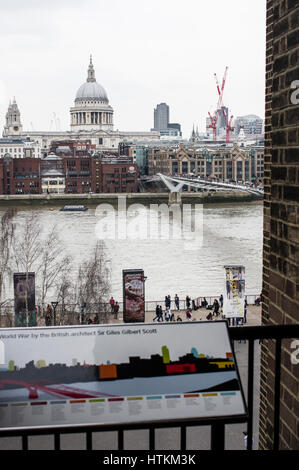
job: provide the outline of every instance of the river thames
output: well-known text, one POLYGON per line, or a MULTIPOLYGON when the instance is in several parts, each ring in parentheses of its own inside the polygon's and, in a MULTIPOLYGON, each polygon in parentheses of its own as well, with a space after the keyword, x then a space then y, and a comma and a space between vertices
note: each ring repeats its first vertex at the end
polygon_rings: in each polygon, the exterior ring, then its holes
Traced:
MULTIPOLYGON (((163 237, 153 238, 139 236, 151 215, 148 207, 141 212, 131 213, 127 220, 129 227, 131 223, 131 234, 135 231, 135 236, 119 237, 103 236, 103 219, 97 207, 90 208, 84 212, 62 212, 59 207, 26 209, 19 207, 16 218, 17 228, 29 210, 33 210, 39 214, 44 234, 54 225, 61 242, 61 246, 72 258, 71 276, 75 276, 80 263, 88 258, 98 238, 103 238, 107 258, 111 268, 111 296, 122 302, 122 269, 143 269, 146 277, 145 294, 146 300, 163 300, 168 293, 172 299, 176 293, 182 300, 188 295, 192 298, 203 296, 219 296, 224 290, 224 265, 236 264, 245 265, 245 293, 248 295, 260 293, 262 285, 262 253, 263 205, 258 203, 228 203, 224 204, 204 204, 201 214, 202 218, 193 233, 187 234, 187 241, 180 237, 163 237)), ((167 232, 167 227, 162 225, 162 233, 167 232)))

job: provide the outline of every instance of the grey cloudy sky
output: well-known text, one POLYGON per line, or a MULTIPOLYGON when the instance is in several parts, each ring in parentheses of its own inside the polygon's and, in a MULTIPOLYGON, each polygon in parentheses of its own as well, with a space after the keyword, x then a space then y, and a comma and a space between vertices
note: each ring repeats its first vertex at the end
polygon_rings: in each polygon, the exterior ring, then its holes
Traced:
POLYGON ((153 109, 157 103, 166 102, 170 107, 170 121, 182 123, 183 136, 189 137, 193 123, 204 131, 206 114, 214 110, 218 97, 213 73, 216 73, 221 83, 226 65, 228 72, 224 95, 224 102, 234 116, 249 114, 264 116, 265 37, 265 0, 95 0, 0 0, 0 119, 1 133, 9 101, 15 96, 20 109, 24 130, 31 130, 55 130, 54 112, 61 130, 69 129, 70 122, 69 109, 73 104, 77 89, 86 80, 89 55, 92 54, 97 80, 106 89, 110 103, 114 109, 115 129, 145 131, 153 127, 153 109))

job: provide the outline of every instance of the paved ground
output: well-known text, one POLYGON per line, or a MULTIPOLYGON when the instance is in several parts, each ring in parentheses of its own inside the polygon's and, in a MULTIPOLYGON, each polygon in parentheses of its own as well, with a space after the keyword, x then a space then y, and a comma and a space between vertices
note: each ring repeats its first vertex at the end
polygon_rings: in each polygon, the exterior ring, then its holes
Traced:
MULTIPOLYGON (((247 326, 260 325, 261 321, 261 307, 259 306, 249 305, 247 309, 247 326)), ((192 317, 191 322, 192 320, 201 321, 206 321, 207 316, 211 311, 204 308, 200 308, 197 310, 192 310, 192 317)), ((186 316, 186 311, 184 310, 179 311, 172 309, 172 313, 174 313, 176 320, 179 315, 183 321, 189 321, 186 316)), ((145 322, 152 322, 155 316, 155 312, 146 312, 145 317, 145 322)), ((213 321, 221 320, 223 315, 219 314, 221 315, 217 317, 213 316, 213 321)))
MULTIPOLYGON (((175 321, 179 315, 183 321, 206 321, 207 316, 211 311, 204 308, 200 308, 197 310, 192 310, 192 319, 188 320, 186 316, 186 310, 180 310, 172 309, 171 311, 175 316, 175 321)), ((247 309, 247 326, 260 325, 261 323, 261 306, 249 305, 247 309)), ((145 312, 145 323, 152 323, 155 316, 155 312, 145 312)), ((111 314, 111 318, 109 319, 109 323, 119 323, 123 321, 122 313, 118 317, 118 319, 114 319, 114 315, 111 314)), ((221 311, 218 317, 213 316, 213 321, 221 320, 222 318, 221 311)))
MULTIPOLYGON (((187 428, 187 449, 194 450, 206 450, 210 449, 210 426, 204 426, 202 427, 191 427, 187 428)), ((156 430, 156 450, 180 450, 180 430, 176 427, 156 430)), ((254 411, 253 430, 254 448, 257 449, 258 443, 258 417, 259 401, 260 345, 256 341, 255 348, 254 375, 254 411)), ((225 441, 227 450, 244 450, 244 438, 243 433, 246 429, 246 424, 226 425, 225 441)), ((248 353, 248 344, 236 341, 234 345, 237 362, 246 399, 247 393, 247 375, 248 353)), ((124 445, 126 450, 148 449, 148 430, 139 430, 137 431, 127 431, 124 435, 124 445)), ((93 448, 97 449, 112 450, 117 449, 117 432, 93 433, 93 448)), ((61 448, 64 450, 85 450, 85 435, 75 433, 61 436, 61 448)), ((29 441, 29 449, 36 450, 50 450, 54 448, 53 436, 32 436, 29 441)), ((21 438, 15 437, 10 438, 0 438, 0 450, 17 450, 21 449, 21 438)), ((261 307, 249 306, 247 317, 247 326, 260 324, 261 307)), ((193 312, 193 319, 199 320, 205 320, 205 316, 209 312, 204 309, 200 309, 193 312)), ((154 315, 150 312, 146 314, 146 322, 152 322, 154 315)), ((184 311, 178 312, 185 322, 186 318, 184 311)), ((112 323, 117 321, 111 318, 112 323)))

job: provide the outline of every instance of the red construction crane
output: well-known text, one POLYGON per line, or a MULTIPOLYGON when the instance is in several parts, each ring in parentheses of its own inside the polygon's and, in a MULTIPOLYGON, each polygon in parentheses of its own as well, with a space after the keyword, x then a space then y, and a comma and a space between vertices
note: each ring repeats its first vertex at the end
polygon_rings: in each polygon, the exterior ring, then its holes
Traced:
POLYGON ((210 113, 208 112, 211 123, 210 124, 208 127, 213 129, 213 143, 216 143, 217 137, 217 128, 218 114, 218 110, 216 110, 216 111, 213 117, 212 117, 210 113))
POLYGON ((218 100, 216 110, 213 117, 212 117, 210 113, 208 113, 210 118, 211 123, 208 127, 213 129, 213 143, 216 143, 217 139, 217 125, 219 113, 222 107, 223 93, 226 80, 227 71, 228 67, 226 67, 223 78, 221 88, 220 87, 217 77, 216 73, 214 73, 214 75, 216 82, 218 94, 218 100))
POLYGON ((229 143, 229 133, 235 129, 232 126, 232 122, 233 118, 232 114, 229 120, 228 122, 228 116, 226 115, 224 107, 222 107, 223 114, 225 119, 226 127, 226 143, 229 143))
POLYGON ((228 121, 228 115, 226 115, 224 107, 222 107, 222 103, 224 87, 225 86, 226 78, 228 67, 226 66, 222 82, 221 90, 220 88, 218 80, 216 74, 214 74, 214 75, 216 82, 219 98, 218 102, 220 107, 222 108, 222 111, 225 119, 226 127, 226 143, 229 143, 229 133, 235 129, 232 126, 232 121, 233 117, 232 115, 228 121))

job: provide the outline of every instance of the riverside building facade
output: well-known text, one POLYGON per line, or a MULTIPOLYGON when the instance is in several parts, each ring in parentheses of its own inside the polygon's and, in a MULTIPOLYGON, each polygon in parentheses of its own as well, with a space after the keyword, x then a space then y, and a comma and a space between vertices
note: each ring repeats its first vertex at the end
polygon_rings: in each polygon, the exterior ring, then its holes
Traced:
POLYGON ((163 148, 159 147, 154 147, 148 148, 148 174, 151 176, 161 173, 167 175, 183 175, 192 174, 203 177, 209 177, 224 181, 228 181, 262 183, 264 174, 264 150, 262 146, 239 147, 236 143, 232 146, 206 147, 198 149, 190 147, 186 147, 181 143, 178 148, 174 147, 163 148))
POLYGON ((41 148, 38 142, 32 140, 28 137, 11 137, 9 138, 0 138, 0 158, 7 156, 14 158, 22 158, 26 157, 39 158, 41 157, 41 148))
POLYGON ((0 159, 0 195, 57 194, 124 193, 138 192, 137 167, 131 158, 124 156, 108 155, 62 156, 51 153, 46 158, 30 158, 16 159, 8 156, 0 159))

